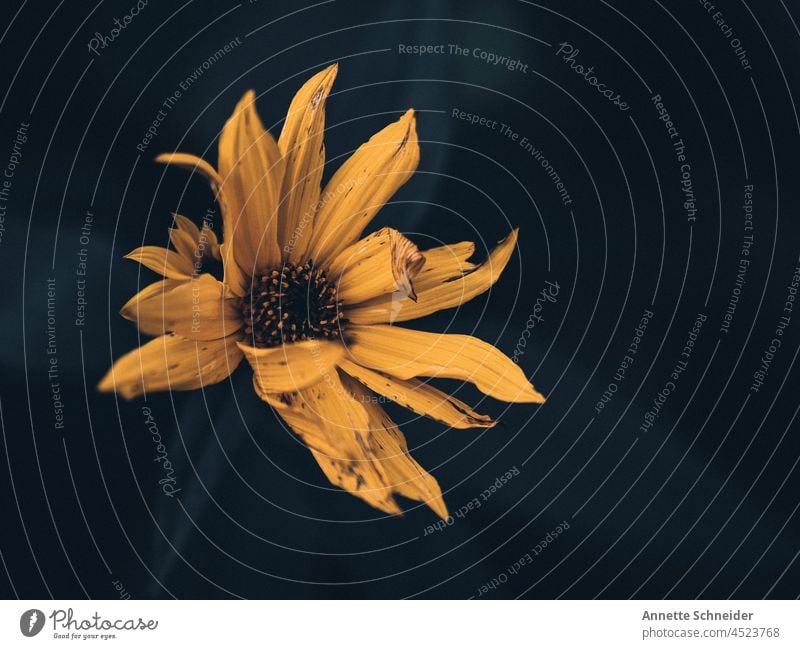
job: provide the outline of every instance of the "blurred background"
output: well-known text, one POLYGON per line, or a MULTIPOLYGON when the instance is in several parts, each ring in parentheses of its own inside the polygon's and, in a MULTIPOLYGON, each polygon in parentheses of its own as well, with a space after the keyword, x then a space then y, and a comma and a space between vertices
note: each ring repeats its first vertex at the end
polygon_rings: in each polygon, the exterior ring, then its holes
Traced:
POLYGON ((797 358, 800 315, 794 303, 800 252, 797 218, 799 9, 790 2, 664 3, 653 1, 494 2, 139 2, 11 4, 0 43, 6 82, 0 92, 0 261, 1 273, 0 593, 7 598, 516 598, 798 597, 798 489, 797 358), (117 311, 154 274, 121 257, 141 244, 165 245, 173 211, 200 220, 219 211, 204 179, 152 162, 157 153, 186 150, 215 163, 218 133, 245 89, 254 88, 263 122, 277 136, 293 93, 315 72, 338 60, 339 74, 327 105, 326 180, 356 147, 411 106, 419 112, 420 168, 370 227, 395 226, 422 247, 473 239, 478 261, 514 227, 520 227, 519 249, 494 289, 465 306, 413 323, 416 328, 477 335, 515 358, 548 400, 544 406, 496 403, 468 385, 437 383, 503 423, 490 430, 452 430, 388 404, 416 459, 438 479, 453 518, 442 522, 426 507, 404 500, 405 516, 388 518, 328 483, 312 456, 254 393, 244 364, 228 381, 196 392, 151 395, 129 403, 94 388, 114 360, 140 343, 140 335, 117 311), (170 487, 152 435, 154 422, 171 464, 170 487), (487 497, 481 495, 510 471, 511 477, 487 497), (411 46, 436 46, 420 55, 411 46))

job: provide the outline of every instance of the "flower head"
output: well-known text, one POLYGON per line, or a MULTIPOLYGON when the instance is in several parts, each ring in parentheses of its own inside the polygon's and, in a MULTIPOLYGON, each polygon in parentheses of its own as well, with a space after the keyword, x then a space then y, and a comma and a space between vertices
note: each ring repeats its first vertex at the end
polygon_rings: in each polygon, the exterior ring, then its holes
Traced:
POLYGON ((255 109, 253 91, 246 92, 220 135, 217 168, 188 153, 165 154, 156 160, 197 171, 209 181, 222 211, 222 243, 207 225, 199 229, 191 220, 177 214, 169 236, 174 249, 146 245, 127 255, 165 278, 142 289, 120 312, 154 339, 118 359, 97 387, 131 399, 148 391, 196 389, 225 380, 245 357, 252 369, 254 389, 307 445, 330 481, 385 512, 400 513, 394 494, 425 502, 442 518, 448 515, 438 483, 410 455, 403 435, 380 406, 375 393, 454 428, 491 427, 494 421, 417 377, 439 377, 471 382, 486 395, 509 402, 543 402, 519 367, 492 345, 467 335, 428 333, 395 325, 459 305, 487 290, 498 278, 516 246, 516 229, 479 265, 469 261, 475 246, 468 241, 422 251, 399 231, 386 227, 361 238, 374 215, 413 174, 420 157, 413 109, 358 148, 320 190, 325 154, 323 141, 325 105, 338 68, 333 65, 308 80, 293 99, 277 143, 264 128, 255 109), (222 280, 204 270, 211 258, 222 262, 222 280))

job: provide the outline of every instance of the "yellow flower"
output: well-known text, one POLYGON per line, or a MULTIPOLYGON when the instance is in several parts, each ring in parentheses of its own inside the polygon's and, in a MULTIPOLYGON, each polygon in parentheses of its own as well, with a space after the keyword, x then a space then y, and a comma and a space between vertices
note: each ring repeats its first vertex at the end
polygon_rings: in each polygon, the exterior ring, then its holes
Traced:
POLYGON ((222 244, 207 226, 200 230, 190 220, 177 214, 170 238, 175 250, 154 246, 139 248, 127 256, 165 277, 139 292, 120 310, 122 315, 156 338, 118 360, 97 387, 132 398, 149 391, 195 389, 225 380, 245 357, 252 368, 254 389, 307 445, 330 481, 384 512, 400 514, 394 493, 426 503, 441 517, 448 517, 438 482, 410 457, 403 435, 380 406, 375 393, 454 428, 493 427, 493 420, 416 377, 439 377, 471 382, 486 395, 509 402, 544 402, 519 367, 493 346, 468 335, 427 333, 394 325, 459 305, 487 290, 498 278, 516 246, 517 231, 513 231, 481 265, 469 261, 475 246, 469 241, 422 251, 399 232, 387 227, 360 239, 374 215, 414 173, 420 156, 413 109, 355 150, 320 192, 325 156, 323 140, 325 104, 337 71, 335 64, 312 77, 294 97, 277 143, 264 128, 256 112, 252 90, 246 93, 225 126, 219 140, 218 169, 192 154, 165 154, 156 159, 200 172, 211 184, 222 212, 222 244), (202 268, 206 258, 221 259, 224 276, 222 282, 202 268))

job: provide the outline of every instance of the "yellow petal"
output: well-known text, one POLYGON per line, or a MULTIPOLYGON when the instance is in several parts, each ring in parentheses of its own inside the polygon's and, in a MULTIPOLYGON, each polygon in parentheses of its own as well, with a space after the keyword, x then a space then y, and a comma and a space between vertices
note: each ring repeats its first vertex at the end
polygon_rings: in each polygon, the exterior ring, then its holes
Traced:
POLYGON ((125 258, 134 260, 157 273, 171 279, 189 280, 194 268, 189 261, 173 250, 158 246, 144 246, 134 250, 125 256, 125 258))
POLYGON ((262 391, 254 376, 254 390, 259 397, 273 407, 310 448, 333 459, 346 460, 359 453, 352 454, 347 447, 356 437, 352 434, 358 426, 362 430, 367 424, 366 414, 360 406, 347 401, 340 405, 337 399, 346 394, 338 375, 328 384, 321 382, 317 383, 300 392, 290 393, 270 393, 262 391), (337 429, 338 419, 331 419, 323 414, 329 406, 327 402, 332 402, 334 407, 338 406, 347 412, 347 424, 337 429), (357 420, 359 426, 350 423, 357 420))
POLYGON ((333 372, 330 381, 321 381, 301 392, 288 395, 271 395, 256 390, 264 400, 273 405, 284 420, 308 447, 331 483, 362 499, 373 507, 390 514, 400 514, 401 510, 392 496, 392 489, 382 465, 374 460, 365 441, 370 433, 369 417, 363 405, 355 400, 342 384, 337 373, 333 372))
POLYGON ((197 225, 189 218, 183 215, 176 213, 171 213, 175 221, 176 229, 187 234, 193 241, 197 241, 199 237, 200 231, 197 225))
POLYGON ((415 287, 419 292, 433 287, 445 281, 460 277, 473 270, 476 266, 467 260, 475 253, 475 243, 467 241, 441 246, 421 251, 427 262, 414 280, 415 287))
POLYGON ((121 316, 136 323, 143 332, 161 334, 173 332, 190 339, 201 340, 213 340, 225 337, 239 330, 242 326, 239 310, 232 299, 225 297, 224 285, 209 274, 204 274, 168 290, 152 291, 143 297, 139 294, 121 310, 121 316))
POLYGON ((308 256, 318 263, 323 263, 334 258, 343 249, 357 240, 365 228, 379 210, 412 175, 419 163, 419 149, 413 110, 408 110, 401 119, 380 131, 358 149, 334 174, 322 195, 320 207, 314 222, 314 234, 308 256))
POLYGON ((200 235, 200 230, 191 219, 177 213, 173 213, 176 227, 170 229, 170 239, 177 251, 182 255, 194 263, 197 249, 197 245, 200 235))
POLYGON ((219 252, 224 271, 224 283, 231 291, 236 296, 243 297, 248 294, 250 287, 250 281, 238 265, 233 254, 233 248, 230 242, 224 242, 219 245, 219 252))
POLYGON ((187 232, 179 228, 170 228, 169 233, 170 241, 178 254, 192 265, 199 260, 195 260, 196 240, 187 232))
POLYGON ((542 403, 545 399, 534 388, 517 365, 495 347, 472 336, 421 332, 388 325, 351 325, 347 331, 351 343, 348 349, 351 359, 368 368, 384 372, 401 379, 425 376, 456 379, 471 382, 486 395, 508 402, 529 402, 542 403))
POLYGON ((490 417, 476 413, 468 405, 428 384, 416 379, 403 380, 371 370, 350 361, 344 359, 339 362, 340 366, 346 373, 355 378, 372 391, 382 395, 415 412, 432 418, 454 428, 461 429, 477 427, 491 427, 495 425, 490 417))
POLYGON ((336 363, 344 353, 344 347, 338 342, 323 340, 307 340, 268 348, 254 347, 246 344, 247 336, 238 344, 253 368, 255 382, 260 392, 276 393, 281 392, 294 392, 329 378, 331 374, 336 374, 336 363))
POLYGON ((236 106, 233 114, 224 127, 219 142, 219 172, 223 179, 225 193, 233 208, 232 233, 224 231, 224 241, 233 241, 232 252, 237 263, 246 276, 251 276, 259 271, 277 266, 281 259, 277 239, 279 198, 283 174, 283 163, 278 147, 271 135, 265 130, 255 109, 255 93, 251 90, 246 93, 236 106))
POLYGON ((212 257, 219 259, 219 249, 217 238, 212 229, 204 222, 202 231, 191 219, 173 212, 176 227, 170 229, 170 239, 177 252, 191 263, 196 270, 201 267, 203 259, 212 257))
POLYGON ((176 165, 193 172, 197 171, 209 182, 215 194, 219 193, 223 184, 222 179, 213 166, 201 158, 191 154, 181 153, 165 153, 156 157, 155 161, 159 163, 176 165))
POLYGON ((169 390, 190 390, 218 383, 228 377, 241 360, 242 354, 236 345, 237 336, 211 341, 195 341, 172 335, 166 335, 152 340, 118 359, 98 385, 98 390, 105 392, 116 391, 128 400, 144 393, 169 390))
POLYGON ((279 212, 279 226, 278 239, 283 257, 293 263, 304 261, 313 227, 313 219, 318 207, 321 180, 325 162, 324 133, 326 102, 339 67, 335 64, 316 74, 303 85, 292 101, 277 145, 285 161, 285 171, 281 194, 282 200, 279 212))
POLYGON ((249 288, 247 280, 242 271, 234 261, 233 248, 231 244, 235 221, 242 209, 230 194, 234 183, 230 183, 227 189, 223 187, 223 179, 220 175, 208 162, 194 155, 182 153, 160 154, 156 159, 156 162, 175 165, 193 171, 201 173, 209 182, 221 209, 223 221, 223 239, 227 244, 225 248, 225 255, 220 249, 215 257, 221 259, 223 263, 225 276, 225 282, 236 295, 244 296, 249 288))
POLYGON ((406 441, 398 426, 390 419, 381 406, 376 403, 375 396, 354 379, 345 375, 342 379, 342 383, 352 396, 366 411, 369 423, 369 433, 363 441, 367 457, 373 458, 373 462, 380 464, 383 473, 393 492, 408 498, 425 503, 441 518, 447 518, 448 514, 438 482, 413 459, 409 453, 406 441))
MULTIPOLYGON (((158 295, 162 295, 190 280, 165 279, 150 284, 136 294, 121 308, 120 313, 129 320, 136 320, 132 315, 138 312, 140 303, 158 295)), ((161 322, 138 322, 138 329, 144 333, 151 335, 162 335, 164 332, 164 328, 161 322)))
MULTIPOLYGON (((454 307, 465 303, 489 289, 499 278, 509 261, 516 245, 518 231, 516 228, 508 237, 498 244, 484 263, 476 266, 451 259, 445 266, 447 270, 433 271, 436 278, 443 277, 442 281, 434 284, 431 277, 425 277, 421 272, 419 280, 415 282, 417 289, 417 300, 401 299, 385 296, 375 298, 348 310, 347 317, 351 322, 361 324, 370 324, 405 321, 422 317, 441 310, 454 307), (456 261, 467 271, 463 276, 453 275, 445 279, 443 278, 455 270, 456 261)), ((426 270, 435 268, 436 261, 430 259, 426 250, 426 270)))
POLYGON ((418 464, 409 453, 406 441, 398 426, 393 422, 379 405, 374 402, 369 392, 356 385, 353 390, 357 399, 363 402, 370 418, 371 435, 367 438, 370 454, 380 462, 394 492, 403 496, 426 504, 442 519, 448 519, 448 512, 437 480, 418 464))
POLYGON ((412 280, 419 272, 425 263, 425 259, 415 244, 396 230, 389 228, 383 228, 350 246, 338 254, 328 270, 328 277, 336 282, 338 297, 347 304, 355 304, 385 294, 416 299, 412 280))
POLYGON ((206 224, 204 224, 201 230, 200 237, 197 244, 204 247, 204 253, 213 258, 221 261, 220 246, 217 236, 213 229, 206 224))
POLYGON ((361 386, 347 376, 341 379, 334 373, 329 381, 323 381, 299 393, 279 396, 262 394, 262 398, 274 405, 286 422, 307 445, 330 481, 382 511, 393 514, 401 514, 400 509, 391 494, 396 493, 428 504, 440 516, 446 519, 447 513, 438 483, 410 457, 403 435, 361 386))

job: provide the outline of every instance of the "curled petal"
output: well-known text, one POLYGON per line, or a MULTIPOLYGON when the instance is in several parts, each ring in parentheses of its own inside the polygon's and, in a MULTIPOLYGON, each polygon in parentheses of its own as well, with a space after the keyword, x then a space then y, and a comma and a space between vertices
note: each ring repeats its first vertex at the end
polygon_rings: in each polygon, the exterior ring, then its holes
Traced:
POLYGON ((345 249, 336 258, 329 268, 329 276, 337 282, 337 295, 347 304, 356 304, 377 296, 386 295, 394 295, 399 298, 408 297, 412 300, 416 300, 412 279, 418 274, 425 263, 425 258, 419 251, 416 245, 399 232, 391 228, 383 228, 345 249))
POLYGON ((518 229, 515 229, 508 237, 498 244, 485 262, 477 266, 464 262, 456 257, 446 264, 446 271, 435 271, 437 260, 431 260, 426 252, 426 263, 425 270, 429 270, 438 278, 444 278, 458 267, 464 268, 466 272, 462 275, 453 275, 435 284, 421 272, 417 287, 417 300, 399 299, 384 295, 358 305, 348 311, 348 318, 352 323, 369 324, 405 321, 422 317, 441 310, 454 307, 465 303, 489 289, 499 278, 509 261, 516 245, 518 229))
POLYGON ((219 193, 223 184, 222 179, 212 165, 195 155, 183 153, 165 153, 156 157, 155 161, 159 163, 175 165, 193 172, 197 171, 209 182, 214 192, 219 193))
POLYGON ((476 264, 466 261, 475 253, 475 243, 468 241, 440 246, 422 251, 427 262, 415 279, 415 286, 418 291, 424 291, 445 282, 462 277, 476 268, 476 264))

